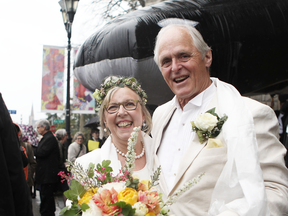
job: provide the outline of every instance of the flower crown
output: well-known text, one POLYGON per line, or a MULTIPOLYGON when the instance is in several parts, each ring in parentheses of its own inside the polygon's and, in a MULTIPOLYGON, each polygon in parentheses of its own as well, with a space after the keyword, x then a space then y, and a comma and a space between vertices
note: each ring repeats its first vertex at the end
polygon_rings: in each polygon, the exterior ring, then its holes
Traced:
POLYGON ((139 95, 141 99, 144 104, 145 105, 147 101, 147 96, 145 92, 141 87, 141 86, 134 77, 121 77, 111 76, 105 79, 104 79, 100 87, 100 90, 98 89, 97 88, 93 94, 93 96, 96 100, 99 106, 101 105, 103 101, 106 96, 108 91, 114 87, 118 86, 119 87, 128 87, 139 95))

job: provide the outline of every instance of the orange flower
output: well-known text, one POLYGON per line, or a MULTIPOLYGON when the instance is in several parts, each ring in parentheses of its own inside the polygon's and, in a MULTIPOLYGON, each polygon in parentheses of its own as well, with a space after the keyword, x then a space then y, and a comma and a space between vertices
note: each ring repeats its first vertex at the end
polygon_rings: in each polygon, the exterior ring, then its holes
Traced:
POLYGON ((111 190, 105 189, 102 190, 101 193, 99 193, 95 194, 92 198, 96 205, 101 209, 103 213, 102 215, 105 216, 116 215, 115 213, 119 212, 120 213, 122 209, 115 205, 109 206, 109 204, 112 204, 118 202, 118 193, 112 188, 111 190))
POLYGON ((136 190, 132 188, 125 188, 125 189, 121 191, 118 195, 118 200, 120 201, 124 201, 126 203, 131 205, 132 206, 136 203, 138 199, 138 195, 136 190))
POLYGON ((139 201, 142 203, 144 203, 149 210, 149 212, 153 212, 156 216, 157 215, 159 214, 161 209, 159 204, 160 200, 160 199, 159 195, 157 191, 139 191, 138 193, 139 197, 139 201))
POLYGON ((151 184, 150 180, 141 180, 141 182, 139 182, 138 187, 138 191, 141 191, 139 190, 143 191, 147 191, 149 188, 151 184))

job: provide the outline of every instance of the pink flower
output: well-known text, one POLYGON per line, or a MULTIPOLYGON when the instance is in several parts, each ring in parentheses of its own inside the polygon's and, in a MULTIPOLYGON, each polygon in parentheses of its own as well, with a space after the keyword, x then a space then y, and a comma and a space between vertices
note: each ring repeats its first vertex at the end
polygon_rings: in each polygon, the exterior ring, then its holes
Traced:
POLYGON ((101 181, 105 180, 107 178, 105 174, 103 174, 101 175, 97 178, 101 181))
POLYGON ((97 206, 97 207, 101 209, 103 213, 102 216, 108 216, 117 215, 117 211, 118 212, 120 213, 122 209, 120 208, 119 210, 118 206, 112 205, 113 206, 109 206, 107 205, 112 204, 118 202, 118 194, 114 188, 110 189, 112 190, 104 189, 100 192, 102 193, 99 193, 95 194, 92 198, 95 203, 97 206))
POLYGON ((158 192, 156 191, 139 191, 138 194, 139 198, 138 198, 140 202, 146 205, 146 206, 149 210, 149 212, 152 212, 156 214, 154 215, 158 215, 159 214, 161 209, 159 205, 160 198, 158 192))

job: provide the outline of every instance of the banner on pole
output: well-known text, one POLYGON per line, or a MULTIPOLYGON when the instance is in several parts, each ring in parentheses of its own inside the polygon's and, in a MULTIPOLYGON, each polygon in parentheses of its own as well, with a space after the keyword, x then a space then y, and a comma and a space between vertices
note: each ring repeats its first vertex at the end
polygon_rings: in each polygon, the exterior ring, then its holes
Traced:
POLYGON ((63 98, 64 70, 65 48, 61 47, 43 46, 43 56, 42 79, 42 86, 41 107, 41 111, 53 113, 58 112, 64 112, 63 98))
MULTIPOLYGON (((89 114, 95 114, 95 110, 94 112, 95 106, 95 100, 92 94, 94 93, 84 87, 78 80, 75 76, 73 80, 74 81, 73 84, 74 91, 73 98, 72 113, 89 114)), ((78 50, 79 49, 74 49, 74 55, 75 57, 78 50)))

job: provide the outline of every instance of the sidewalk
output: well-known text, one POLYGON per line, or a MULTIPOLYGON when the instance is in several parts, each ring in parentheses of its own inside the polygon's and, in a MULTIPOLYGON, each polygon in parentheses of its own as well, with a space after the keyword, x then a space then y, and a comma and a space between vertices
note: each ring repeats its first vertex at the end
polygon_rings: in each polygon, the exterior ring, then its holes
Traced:
MULTIPOLYGON (((36 197, 32 199, 33 211, 33 216, 41 216, 39 209, 40 209, 40 196, 39 191, 36 191, 36 197)), ((55 216, 59 216, 60 211, 64 208, 64 202, 62 196, 63 195, 58 195, 60 196, 55 196, 54 199, 55 199, 55 203, 56 209, 55 216)))

